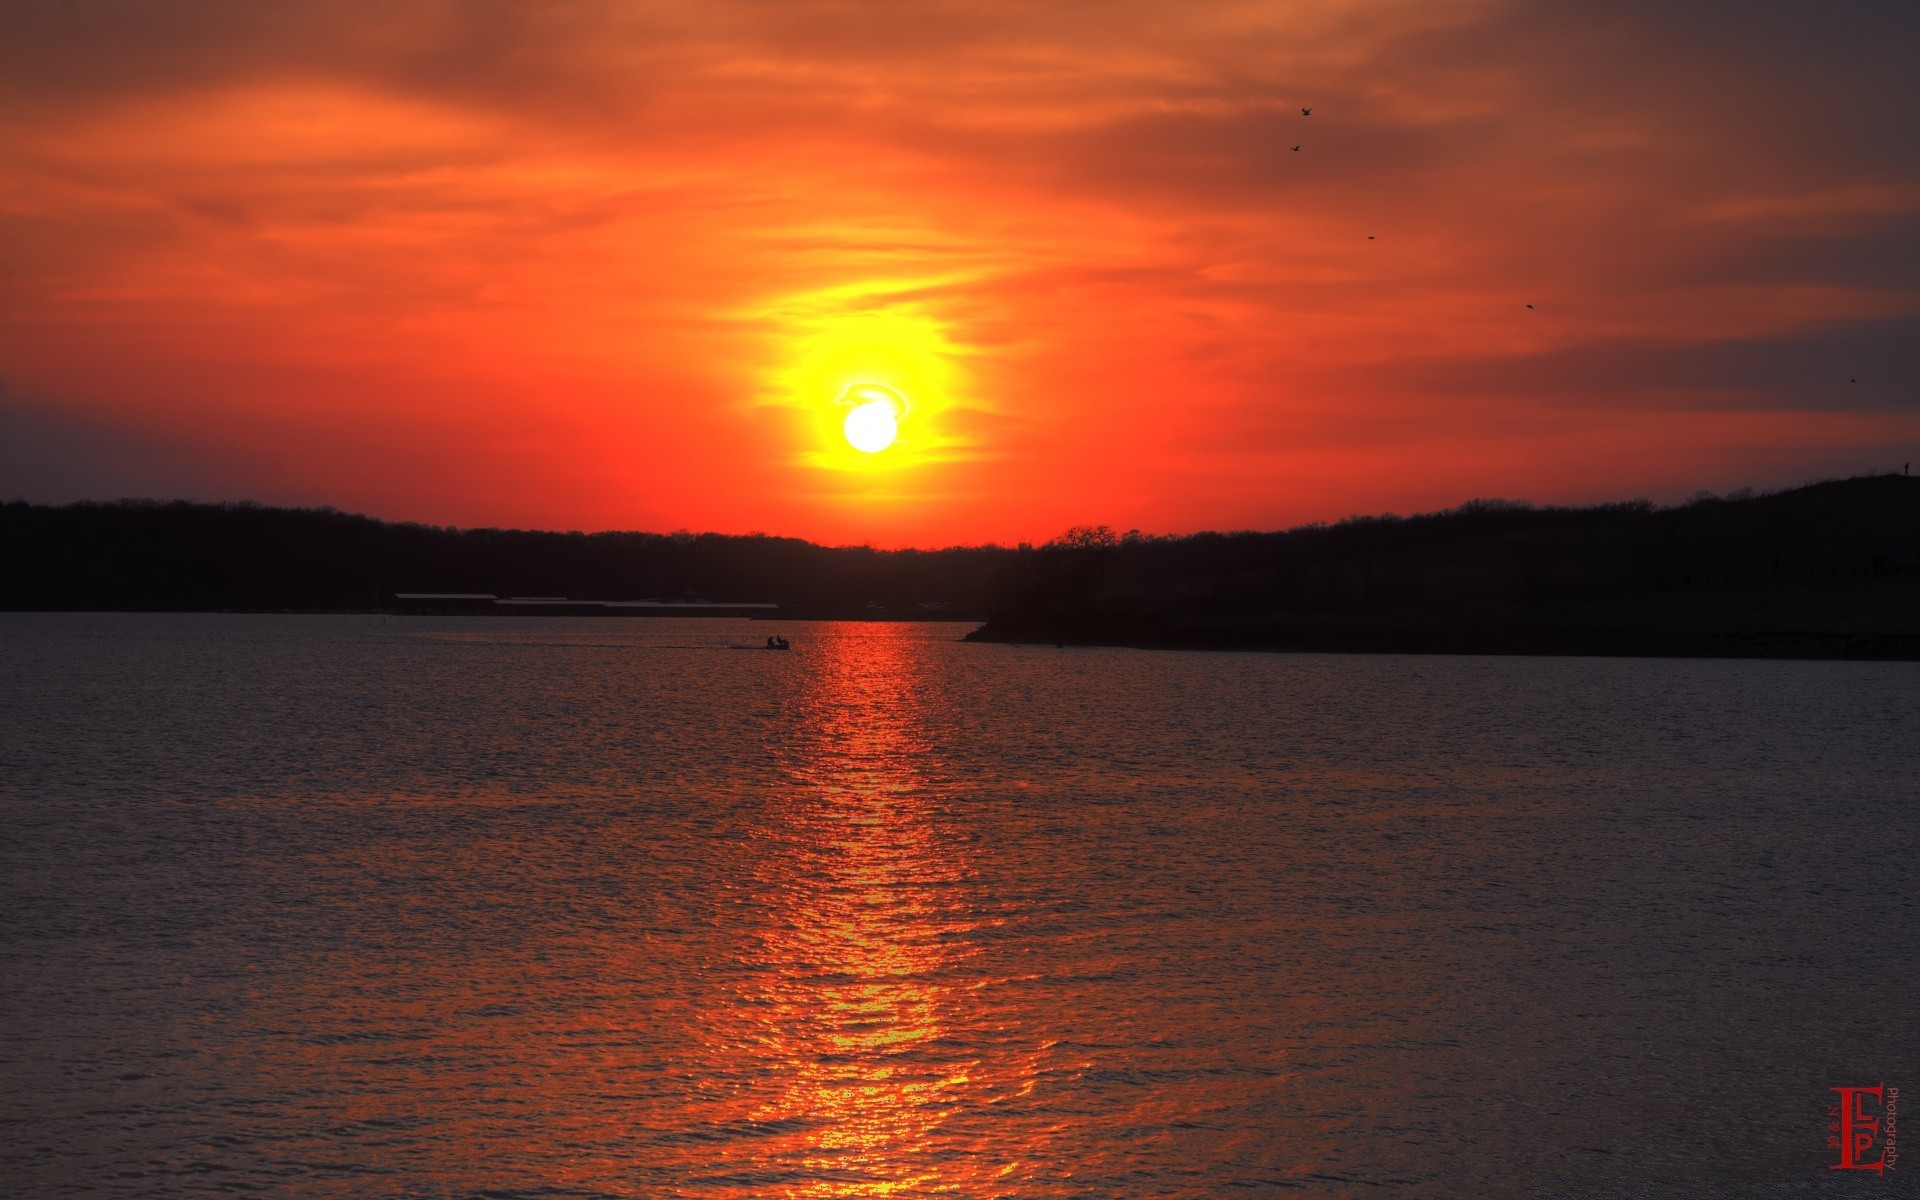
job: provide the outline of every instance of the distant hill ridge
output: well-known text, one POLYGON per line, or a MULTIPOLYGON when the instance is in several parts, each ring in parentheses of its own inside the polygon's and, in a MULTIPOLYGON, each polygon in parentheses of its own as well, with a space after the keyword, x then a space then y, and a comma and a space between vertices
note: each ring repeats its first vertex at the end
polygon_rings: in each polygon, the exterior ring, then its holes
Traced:
POLYGON ((1654 654, 1920 658, 1920 479, 1882 475, 1821 483, 1763 496, 1708 497, 1666 510, 1641 502, 1582 508, 1541 508, 1505 501, 1472 502, 1449 512, 1413 518, 1362 518, 1275 534, 1200 535, 1179 539, 1115 539, 1104 530, 1078 531, 1068 546, 1028 556, 1004 579, 978 640, 1192 647, 1495 653, 1654 654))
POLYGON ((0 506, 0 610, 361 611, 390 609, 396 592, 464 592, 622 600, 694 596, 727 601, 774 601, 791 611, 849 611, 874 603, 902 610, 929 603, 992 614, 973 640, 1181 647, 1553 653, 1733 654, 1920 658, 1920 479, 1881 475, 1820 483, 1767 495, 1705 496, 1671 509, 1639 501, 1574 509, 1486 499, 1421 517, 1366 517, 1272 533, 1207 533, 1178 537, 1117 536, 1103 527, 1079 528, 1043 547, 881 551, 758 535, 583 533, 438 528, 315 509, 154 501, 0 506))
POLYGON ((384 521, 331 509, 136 500, 47 506, 14 502, 0 507, 0 611, 389 611, 398 593, 478 593, 599 600, 682 599, 769 601, 805 608, 931 603, 982 608, 996 564, 1010 552, 964 548, 927 552, 822 547, 798 539, 751 535, 558 532, 453 528, 384 521))

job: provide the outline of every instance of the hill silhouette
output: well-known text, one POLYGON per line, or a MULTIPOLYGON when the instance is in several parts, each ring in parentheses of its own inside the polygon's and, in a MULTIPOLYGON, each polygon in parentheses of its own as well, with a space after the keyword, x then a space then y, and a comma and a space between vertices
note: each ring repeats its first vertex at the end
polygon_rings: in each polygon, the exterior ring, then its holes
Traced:
POLYGON ((464 592, 619 600, 686 597, 779 603, 782 616, 985 614, 971 640, 1176 647, 1438 652, 1668 654, 1920 658, 1920 479, 1872 475, 1765 495, 1704 496, 1672 509, 1642 501, 1575 508, 1486 499, 1415 518, 1367 517, 1280 532, 1148 537, 1083 526, 1042 547, 880 551, 759 535, 583 533, 441 528, 314 509, 156 501, 0 506, 0 609, 128 611, 391 611, 396 592, 464 592))
POLYGON ((459 592, 613 600, 694 596, 733 601, 773 601, 798 613, 940 604, 981 613, 997 560, 1011 552, 962 548, 928 552, 823 547, 793 538, 705 534, 581 533, 452 528, 384 521, 327 509, 133 500, 49 506, 12 503, 0 507, 0 610, 341 612, 390 610, 397 592, 459 592))
POLYGON ((1501 500, 1477 500, 1447 512, 1411 518, 1362 518, 1279 533, 1205 534, 1176 539, 1118 538, 1106 529, 1083 529, 1017 561, 992 602, 992 617, 972 640, 1176 647, 1428 652, 1920 658, 1920 478, 1871 476, 1817 484, 1764 496, 1700 497, 1681 507, 1659 509, 1644 501, 1583 508, 1540 507, 1501 500))

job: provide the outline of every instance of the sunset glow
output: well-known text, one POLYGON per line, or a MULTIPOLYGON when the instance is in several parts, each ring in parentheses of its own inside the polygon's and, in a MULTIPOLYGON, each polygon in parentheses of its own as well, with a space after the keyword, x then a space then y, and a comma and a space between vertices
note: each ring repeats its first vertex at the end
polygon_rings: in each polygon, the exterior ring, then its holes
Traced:
POLYGON ((37 500, 144 495, 333 505, 387 517, 468 525, 757 531, 884 546, 1043 539, 1080 522, 1164 532, 1287 525, 1363 512, 1430 510, 1482 494, 1570 502, 1799 482, 1920 457, 1920 155, 1906 120, 1918 105, 1904 21, 1872 3, 1840 13, 1786 4, 1568 7, 1484 0, 1002 6, 966 1, 919 12, 881 4, 407 5, 379 17, 323 0, 253 7, 100 2, 13 6, 0 21, 0 378, 7 491, 37 500), (910 400, 884 452, 855 447, 840 396, 865 382, 910 400))

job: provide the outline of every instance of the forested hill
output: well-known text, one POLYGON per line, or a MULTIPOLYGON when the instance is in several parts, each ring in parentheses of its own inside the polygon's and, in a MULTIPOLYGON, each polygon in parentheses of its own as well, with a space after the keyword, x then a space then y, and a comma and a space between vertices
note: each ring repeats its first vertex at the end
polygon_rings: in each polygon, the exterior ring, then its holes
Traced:
POLYGON ((1022 557, 1003 582, 988 623, 973 639, 1164 646, 1449 652, 1669 654, 1920 658, 1920 478, 1874 476, 1822 483, 1764 496, 1702 497, 1663 510, 1642 502, 1573 509, 1479 500, 1448 512, 1412 518, 1365 518, 1275 534, 1201 535, 1177 539, 1114 539, 1103 530, 1081 531, 1067 545, 1022 557))
POLYGON ((821 547, 791 538, 702 534, 574 533, 450 528, 387 522, 327 509, 272 508, 251 504, 122 501, 51 506, 11 503, 0 508, 0 610, 361 611, 390 607, 399 592, 466 592, 620 600, 697 596, 714 601, 767 601, 804 608, 939 605, 982 611, 996 563, 1013 552, 960 548, 930 552, 821 547))
POLYGON ((875 551, 763 536, 467 530, 380 521, 330 510, 139 501, 0 507, 0 608, 13 610, 356 611, 391 608, 395 592, 469 592, 616 601, 652 598, 774 602, 799 613, 927 606, 992 614, 978 640, 1261 648, 1920 657, 1920 479, 1874 475, 1761 496, 1703 497, 1671 509, 1638 502, 1569 509, 1486 499, 1416 518, 1369 517, 1281 532, 1118 537, 1101 527, 1078 529, 1042 548, 875 551))

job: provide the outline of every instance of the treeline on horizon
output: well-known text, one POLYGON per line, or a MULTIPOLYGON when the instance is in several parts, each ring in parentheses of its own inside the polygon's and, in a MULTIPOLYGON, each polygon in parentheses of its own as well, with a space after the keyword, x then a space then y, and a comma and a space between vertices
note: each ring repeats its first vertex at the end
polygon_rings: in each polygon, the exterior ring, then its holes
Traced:
POLYGON ((468 592, 610 600, 651 598, 773 602, 802 610, 937 604, 994 615, 987 635, 1036 640, 1230 644, 1378 625, 1459 627, 1507 622, 1695 626, 1718 623, 1876 628, 1920 620, 1920 479, 1871 475, 1758 496, 1743 492, 1662 509, 1645 500, 1573 508, 1484 499, 1418 517, 1363 517, 1287 530, 1152 537, 1094 526, 1075 528, 1047 545, 886 551, 759 535, 552 532, 434 527, 313 508, 150 501, 0 504, 0 609, 63 611, 365 611, 391 608, 395 592, 468 592))
POLYGON ((1766 494, 1699 495, 1684 505, 1661 509, 1644 500, 1573 509, 1489 499, 1417 518, 1360 518, 1280 533, 1138 540, 1097 528, 1072 531, 1065 549, 1023 558, 1003 575, 982 640, 1145 645, 1544 653, 1651 653, 1911 657, 1920 647, 1920 479, 1876 474, 1766 494))
POLYGON ((814 608, 935 603, 979 609, 984 603, 995 565, 1010 552, 988 548, 882 551, 866 547, 823 547, 799 539, 761 535, 618 532, 592 533, 445 527, 383 520, 326 508, 271 507, 253 503, 124 500, 51 506, 14 502, 0 507, 0 608, 17 611, 365 611, 391 609, 396 592, 491 593, 500 596, 560 596, 587 600, 702 599, 814 608))

